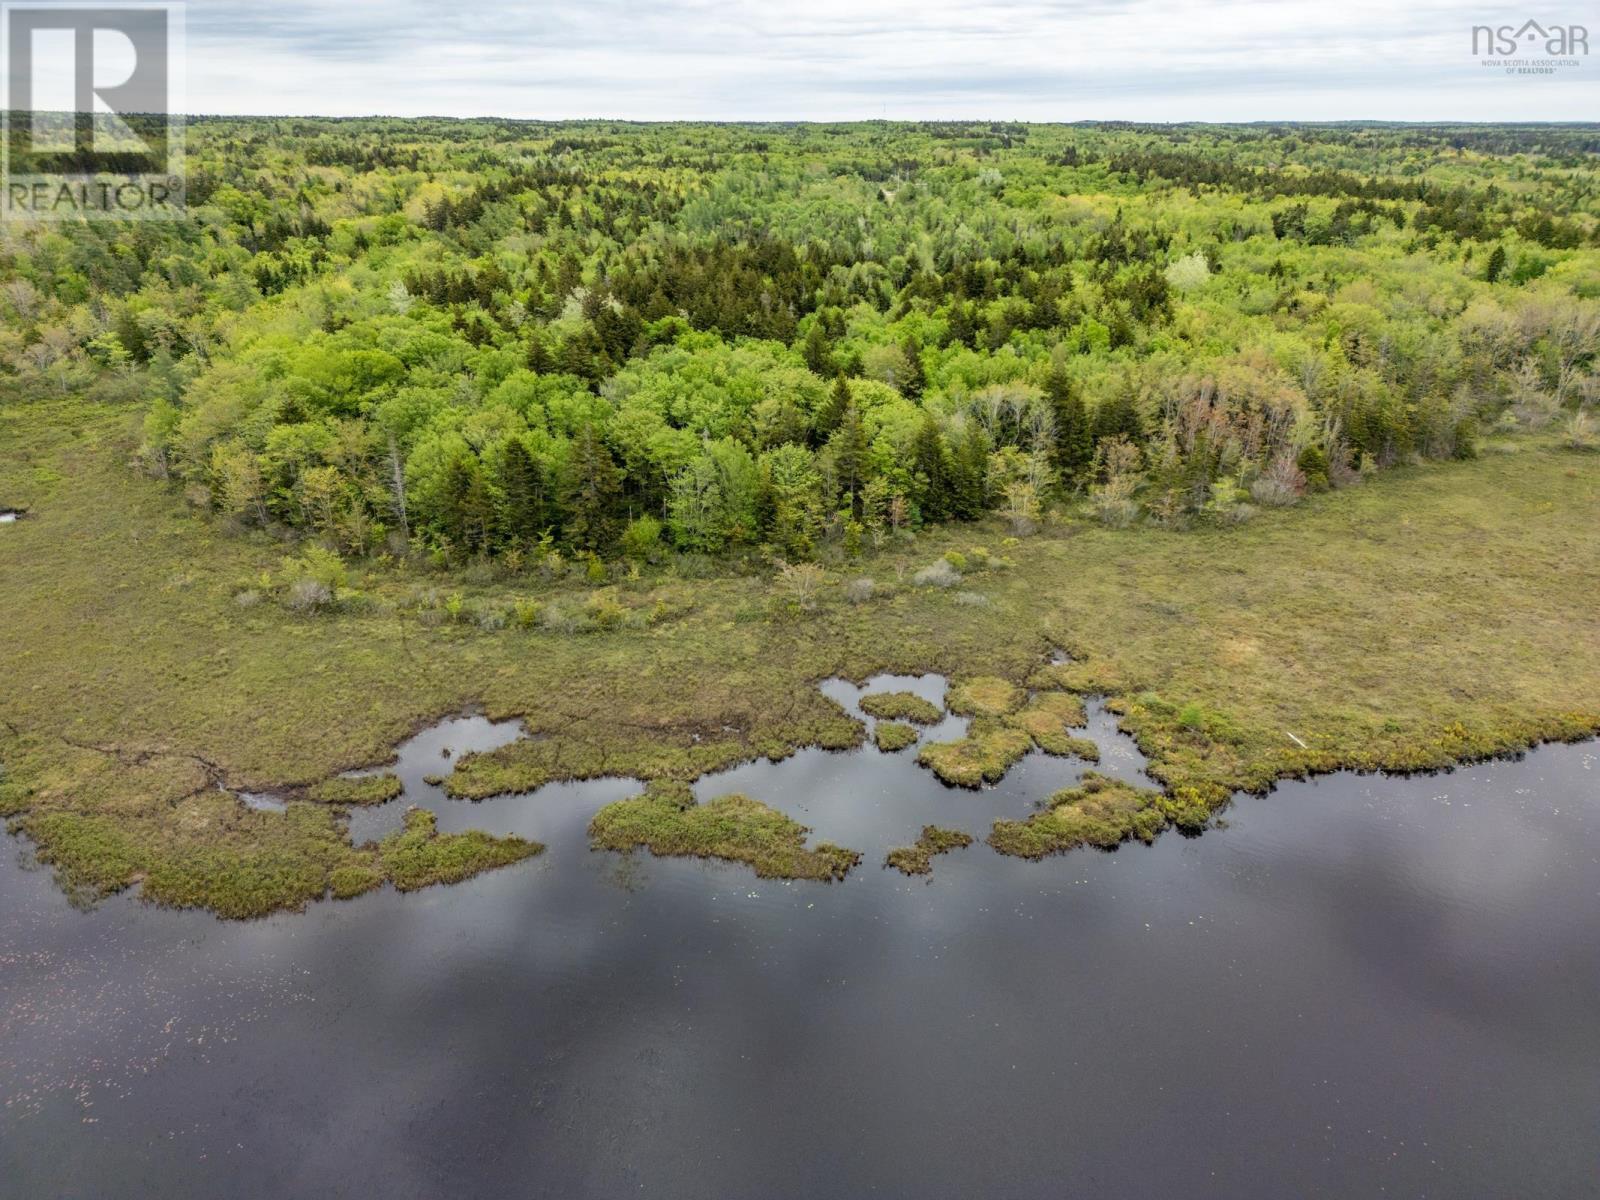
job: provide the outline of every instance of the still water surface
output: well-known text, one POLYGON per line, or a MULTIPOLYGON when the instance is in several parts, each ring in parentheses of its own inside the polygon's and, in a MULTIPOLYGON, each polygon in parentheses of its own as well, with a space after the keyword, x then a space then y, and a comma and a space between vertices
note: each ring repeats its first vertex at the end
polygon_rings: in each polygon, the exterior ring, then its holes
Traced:
MULTIPOLYGON (((1337 775, 1237 801, 1218 832, 1027 864, 979 845, 937 859, 929 882, 879 868, 884 852, 932 821, 981 834, 1077 776, 1085 764, 1036 754, 982 793, 944 788, 902 754, 806 752, 701 780, 700 796, 744 790, 866 855, 842 885, 769 882, 737 866, 588 852, 583 828, 597 806, 635 791, 625 779, 565 785, 477 804, 449 801, 423 781, 461 752, 516 737, 516 729, 467 716, 418 735, 399 755, 407 797, 356 817, 353 837, 380 836, 412 801, 440 812, 440 828, 525 833, 549 844, 541 858, 458 885, 403 896, 387 891, 248 924, 147 908, 125 896, 77 913, 12 842, 0 862, 0 1197, 506 1196, 1471 1197, 1600 1195, 1600 759, 1595 743, 1542 748, 1524 759, 1411 780, 1337 775)), ((1106 752, 1100 770, 1137 780, 1142 760, 1098 710, 1090 731, 1106 752)), ((874 682, 943 695, 935 678, 874 682)), ((830 682, 829 692, 852 709, 858 688, 830 682)))

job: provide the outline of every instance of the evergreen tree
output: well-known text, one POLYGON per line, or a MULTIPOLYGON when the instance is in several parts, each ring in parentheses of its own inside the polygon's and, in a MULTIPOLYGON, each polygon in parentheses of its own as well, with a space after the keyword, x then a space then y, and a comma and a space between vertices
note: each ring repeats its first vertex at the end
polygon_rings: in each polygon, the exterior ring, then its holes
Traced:
POLYGON ((479 460, 471 453, 461 453, 451 460, 445 472, 441 492, 441 530, 456 549, 466 554, 487 553, 494 530, 494 506, 492 497, 479 460))
POLYGON ((1507 260, 1507 256, 1503 246, 1497 244, 1492 252, 1485 271, 1485 280, 1491 284, 1497 282, 1505 270, 1507 260))
POLYGON ((1093 436, 1085 407, 1065 370, 1054 366, 1046 378, 1044 390, 1054 415, 1054 443, 1051 456, 1052 463, 1064 486, 1073 487, 1081 480, 1093 458, 1093 436))
POLYGON ((918 503, 924 521, 943 521, 950 517, 955 499, 949 449, 935 419, 931 414, 926 414, 912 446, 912 470, 918 486, 918 503))
POLYGON ((501 531, 512 544, 528 544, 534 542, 548 525, 547 500, 544 473, 521 439, 514 437, 507 442, 500 474, 501 510, 501 531))
POLYGON ((1142 442, 1144 435, 1143 423, 1138 411, 1131 389, 1123 388, 1112 399, 1098 407, 1094 415, 1093 440, 1096 445, 1103 441, 1122 435, 1136 446, 1142 442))
POLYGON ((900 388, 902 394, 911 400, 920 400, 926 385, 926 376, 921 357, 921 348, 915 338, 907 337, 901 348, 907 362, 907 372, 900 388))
POLYGON ((618 535, 620 520, 618 504, 621 495, 622 473, 592 424, 585 424, 573 443, 563 500, 567 515, 567 535, 572 545, 579 549, 603 553, 612 547, 618 535))
POLYGON ((852 514, 859 517, 861 505, 861 494, 869 478, 870 468, 869 444, 864 424, 856 407, 851 403, 846 409, 836 429, 829 438, 826 449, 837 503, 842 504, 848 501, 852 514))
POLYGON ((804 344, 803 354, 806 367, 815 374, 824 378, 835 373, 832 357, 832 349, 821 321, 815 321, 810 329, 804 344))
POLYGON ((954 448, 951 461, 952 487, 951 514, 959 519, 972 520, 982 516, 988 507, 987 486, 987 465, 989 446, 986 437, 976 428, 970 428, 954 448))
POLYGON ((838 429, 846 411, 851 407, 852 399, 849 384, 844 374, 840 373, 836 377, 828 399, 817 411, 813 420, 814 443, 823 443, 838 429))

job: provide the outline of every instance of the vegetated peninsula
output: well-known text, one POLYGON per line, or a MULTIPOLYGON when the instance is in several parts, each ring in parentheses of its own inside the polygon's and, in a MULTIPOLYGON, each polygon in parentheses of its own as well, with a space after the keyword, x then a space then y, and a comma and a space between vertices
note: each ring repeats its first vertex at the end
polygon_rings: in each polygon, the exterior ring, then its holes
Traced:
MULTIPOLYGON (((1592 126, 1042 126, 978 123, 812 126, 226 119, 191 124, 188 220, 0 227, 0 510, 27 514, 0 526, 0 816, 85 900, 137 885, 146 899, 245 917, 377 887, 446 883, 538 853, 537 842, 439 833, 425 811, 379 844, 351 844, 348 812, 398 794, 394 775, 340 776, 381 763, 415 729, 470 704, 524 722, 528 737, 444 767, 446 791, 467 799, 607 774, 653 785, 596 817, 595 844, 729 858, 772 874, 840 878, 857 859, 750 796, 693 804, 681 785, 740 760, 864 744, 864 726, 816 689, 823 678, 939 671, 966 734, 906 751, 948 783, 981 787, 1033 749, 1084 757, 1083 698, 1100 695, 1148 757, 1157 791, 1092 779, 994 827, 989 846, 1028 857, 1203 825, 1234 791, 1335 767, 1426 769, 1600 730, 1599 243, 1592 126), (286 798, 280 813, 242 803, 255 790, 286 798)), ((938 714, 895 694, 869 700, 884 750, 908 747, 938 714)))

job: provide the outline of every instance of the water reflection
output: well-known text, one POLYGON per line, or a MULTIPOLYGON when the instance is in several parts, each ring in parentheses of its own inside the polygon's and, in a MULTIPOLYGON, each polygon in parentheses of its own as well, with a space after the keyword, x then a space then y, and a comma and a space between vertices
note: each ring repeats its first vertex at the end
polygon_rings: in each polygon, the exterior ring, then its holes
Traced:
MULTIPOLYGON (((1023 816, 1052 792, 1073 785, 1092 764, 1033 751, 1017 763, 999 784, 979 790, 948 787, 916 762, 916 746, 886 754, 872 743, 875 719, 861 711, 860 699, 869 692, 908 691, 943 708, 948 683, 941 675, 878 675, 859 686, 842 679, 824 680, 819 689, 867 727, 867 744, 846 753, 808 748, 780 761, 757 760, 703 776, 693 787, 700 801, 738 791, 781 811, 812 828, 816 837, 863 852, 865 866, 877 866, 890 848, 912 842, 925 823, 968 831, 981 840, 996 817, 1023 816)), ((477 714, 444 720, 401 744, 393 767, 405 787, 398 799, 352 813, 350 834, 357 843, 376 839, 400 827, 405 809, 414 805, 434 811, 444 832, 473 828, 537 838, 557 850, 583 852, 588 818, 602 805, 638 792, 644 784, 631 778, 552 783, 532 792, 479 801, 451 800, 440 783, 462 754, 496 749, 524 735, 519 721, 492 722, 477 714)), ((1100 747, 1101 760, 1093 769, 1151 787, 1143 756, 1098 701, 1092 701, 1086 735, 1100 747)), ((968 717, 950 715, 920 730, 918 744, 959 739, 967 732, 968 717)))
MULTIPOLYGON (((939 859, 931 886, 866 863, 836 887, 759 881, 741 866, 588 853, 582 830, 593 808, 632 789, 626 780, 597 781, 475 804, 437 799, 442 825, 520 831, 552 845, 541 858, 449 888, 371 895, 245 925, 115 899, 88 913, 73 911, 43 872, 0 858, 0 1174, 7 1195, 734 1196, 840 1195, 1181 1197, 1585 1195, 1593 1189, 1600 1101, 1600 938, 1600 771, 1594 744, 1543 748, 1522 760, 1412 780, 1339 775, 1236 801, 1226 831, 1027 863, 976 847, 939 859)), ((991 791, 944 790, 902 752, 737 767, 755 774, 749 791, 870 854, 947 804, 970 831, 1037 798, 1013 776, 1031 769, 1045 789, 1083 766, 1039 756, 991 791)), ((446 760, 417 752, 417 783, 446 760)))

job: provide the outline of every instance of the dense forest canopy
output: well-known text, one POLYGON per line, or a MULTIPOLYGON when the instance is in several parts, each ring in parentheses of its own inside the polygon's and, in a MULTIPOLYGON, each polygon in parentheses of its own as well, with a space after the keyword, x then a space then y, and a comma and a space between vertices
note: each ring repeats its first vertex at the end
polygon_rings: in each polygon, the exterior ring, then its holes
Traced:
POLYGON ((1581 422, 1595 400, 1600 300, 1600 126, 1044 126, 1001 124, 709 125, 420 120, 198 119, 189 126, 190 216, 184 221, 0 228, 0 365, 17 395, 87 387, 146 408, 140 463, 236 525, 302 532, 344 555, 425 550, 445 561, 582 554, 594 561, 761 547, 788 561, 847 553, 920 524, 1005 512, 1021 529, 1052 505, 1077 505, 1111 523, 1226 520, 1417 457, 1467 456, 1486 427, 1581 422))

